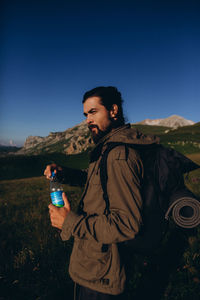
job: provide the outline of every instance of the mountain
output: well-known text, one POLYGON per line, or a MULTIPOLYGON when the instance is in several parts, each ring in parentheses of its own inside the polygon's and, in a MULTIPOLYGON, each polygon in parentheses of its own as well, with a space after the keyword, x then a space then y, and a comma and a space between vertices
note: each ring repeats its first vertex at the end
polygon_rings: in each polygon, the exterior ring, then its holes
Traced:
POLYGON ((22 155, 26 154, 31 155, 35 155, 45 153, 49 153, 58 152, 66 154, 75 154, 80 153, 85 151, 92 146, 92 140, 85 120, 79 124, 62 132, 51 132, 47 137, 35 136, 29 136, 26 140, 23 148, 16 153, 22 155))
POLYGON ((169 117, 164 119, 157 119, 153 120, 149 119, 146 119, 140 122, 134 123, 137 124, 148 125, 153 126, 151 125, 158 126, 163 126, 167 127, 176 128, 186 126, 193 125, 196 123, 190 120, 185 119, 182 117, 177 115, 173 115, 169 117))
MULTIPOLYGON (((30 136, 27 138, 23 148, 22 148, 15 154, 24 155, 34 155, 50 153, 75 154, 84 152, 93 147, 93 143, 85 120, 79 124, 62 132, 51 132, 48 136, 44 137, 38 136, 30 136)), ((166 119, 153 120, 146 125, 143 121, 136 124, 131 124, 132 127, 136 127, 137 129, 145 134, 151 134, 159 136, 163 142, 167 145, 173 140, 173 143, 180 142, 191 141, 192 144, 196 142, 199 146, 200 134, 200 128, 199 123, 192 125, 191 122, 194 123, 194 122, 186 120, 184 118, 177 116, 172 116, 166 119), (178 125, 178 128, 173 128, 178 125)))

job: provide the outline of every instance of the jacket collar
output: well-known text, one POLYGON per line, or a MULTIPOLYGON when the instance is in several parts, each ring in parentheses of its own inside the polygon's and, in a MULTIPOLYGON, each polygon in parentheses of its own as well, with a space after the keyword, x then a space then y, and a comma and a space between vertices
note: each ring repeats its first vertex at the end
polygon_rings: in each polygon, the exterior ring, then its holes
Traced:
POLYGON ((131 127, 129 123, 124 125, 114 128, 108 133, 103 137, 100 140, 95 146, 92 151, 90 155, 90 162, 93 162, 97 160, 100 156, 102 152, 103 148, 107 143, 110 139, 111 137, 117 134, 121 131, 127 128, 129 128, 131 127))
POLYGON ((128 122, 128 124, 123 125, 116 128, 114 128, 108 133, 103 137, 100 140, 96 145, 94 149, 97 147, 99 147, 100 144, 104 144, 113 136, 117 134, 121 131, 123 130, 131 127, 131 126, 128 122))

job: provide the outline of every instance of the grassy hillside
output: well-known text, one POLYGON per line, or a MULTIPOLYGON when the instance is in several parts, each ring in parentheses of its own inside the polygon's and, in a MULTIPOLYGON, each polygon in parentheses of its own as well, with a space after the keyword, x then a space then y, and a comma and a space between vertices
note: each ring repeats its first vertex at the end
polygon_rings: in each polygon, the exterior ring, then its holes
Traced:
POLYGON ((15 179, 24 178, 43 175, 44 170, 47 165, 54 162, 62 166, 75 169, 84 169, 88 167, 88 163, 89 159, 87 151, 83 153, 74 155, 67 155, 60 153, 46 154, 44 155, 26 156, 23 155, 15 156, 0 157, 0 180, 11 179, 15 179))
POLYGON ((161 143, 167 146, 172 147, 178 151, 182 152, 183 154, 187 154, 196 153, 200 152, 200 123, 197 123, 191 126, 181 127, 175 130, 170 130, 168 133, 160 135, 161 143))
MULTIPOLYGON (((1 181, 0 186, 0 238, 1 242, 0 255, 0 299, 10 299, 8 300, 25 299, 65 299, 72 299, 71 295, 73 287, 66 270, 69 259, 72 241, 66 243, 62 243, 59 236, 59 231, 51 227, 48 214, 48 205, 50 201, 49 194, 49 182, 42 177, 37 178, 21 179, 17 180, 1 181)), ((82 191, 80 187, 75 187, 65 186, 65 190, 71 201, 71 205, 75 210, 82 191)))
POLYGON ((181 139, 183 138, 187 140, 199 141, 200 133, 200 122, 198 122, 193 125, 189 126, 185 126, 174 129, 169 127, 159 126, 142 125, 138 124, 132 124, 131 127, 136 128, 145 134, 154 134, 160 136, 166 136, 166 139, 169 139, 171 137, 177 138, 175 139, 181 139))
POLYGON ((134 127, 145 134, 150 134, 157 135, 160 139, 161 144, 162 144, 168 147, 171 147, 180 152, 184 154, 200 153, 200 122, 190 126, 186 126, 175 129, 159 126, 137 125, 132 125, 132 127, 134 127))
MULTIPOLYGON (((23 300, 27 299, 32 300, 38 299, 59 300, 72 300, 73 285, 67 271, 72 245, 72 240, 64 243, 60 240, 59 230, 51 227, 48 214, 48 205, 50 201, 49 194, 49 183, 43 176, 23 179, 7 180, 0 182, 0 238, 1 242, 0 255, 0 299, 3 300, 23 300)), ((138 295, 151 285, 152 289, 163 289, 161 300, 180 300, 197 299, 200 292, 200 229, 185 232, 177 229, 172 225, 170 231, 163 244, 163 247, 151 259, 147 257, 132 254, 129 256, 131 277, 129 288, 129 299, 139 299, 138 295), (174 241, 170 243, 170 249, 168 241, 174 241)), ((73 187, 65 185, 65 191, 70 199, 73 210, 76 210, 82 191, 81 187, 73 187)), ((200 169, 190 173, 188 185, 200 197, 200 169)), ((200 155, 193 158, 200 163, 200 155)))
POLYGON ((159 135, 164 134, 166 130, 170 130, 170 128, 169 127, 159 126, 154 126, 138 124, 132 124, 131 126, 132 128, 136 128, 141 132, 147 135, 151 134, 154 135, 159 135))

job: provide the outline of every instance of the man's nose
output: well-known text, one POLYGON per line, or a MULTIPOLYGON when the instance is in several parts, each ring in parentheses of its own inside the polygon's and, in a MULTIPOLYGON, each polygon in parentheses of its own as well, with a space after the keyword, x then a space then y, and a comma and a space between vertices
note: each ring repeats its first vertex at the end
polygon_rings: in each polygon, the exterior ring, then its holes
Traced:
POLYGON ((92 122, 92 117, 89 115, 88 115, 86 120, 87 124, 91 124, 93 121, 92 122))

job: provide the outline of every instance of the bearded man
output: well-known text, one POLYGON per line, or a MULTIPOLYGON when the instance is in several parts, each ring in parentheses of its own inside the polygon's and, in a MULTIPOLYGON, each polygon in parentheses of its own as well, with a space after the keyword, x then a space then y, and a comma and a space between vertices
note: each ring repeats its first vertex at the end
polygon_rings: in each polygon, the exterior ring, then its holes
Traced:
MULTIPOLYGON (((143 176, 143 164, 137 151, 130 147, 128 154, 124 145, 119 145, 112 150, 108 155, 107 164, 107 190, 109 201, 109 211, 106 211, 106 204, 103 195, 103 191, 100 178, 100 161, 105 150, 109 142, 126 143, 147 144, 155 142, 138 135, 136 131, 131 128, 130 124, 125 124, 123 113, 121 93, 114 87, 97 87, 85 93, 83 100, 83 108, 89 129, 95 144, 91 154, 86 184, 80 203, 78 212, 73 212, 70 207, 66 194, 62 193, 65 205, 62 209, 49 204, 49 209, 52 226, 61 229, 61 237, 64 242, 74 236, 74 243, 69 266, 69 273, 76 286, 76 300, 108 299, 124 299, 124 291, 126 279, 126 275, 124 263, 119 246, 124 242, 135 238, 139 231, 142 221, 141 215, 142 203, 141 189, 143 176)), ((60 172, 61 168, 54 165, 48 165, 44 173, 47 178, 50 178, 52 171, 60 172)))

